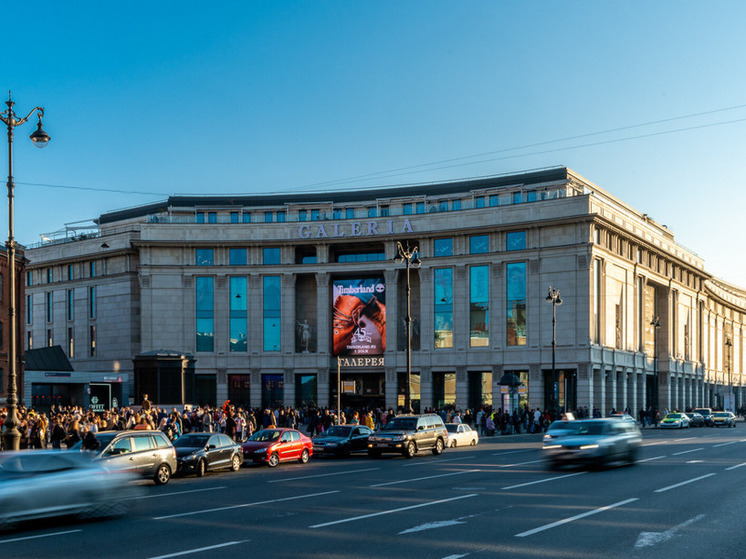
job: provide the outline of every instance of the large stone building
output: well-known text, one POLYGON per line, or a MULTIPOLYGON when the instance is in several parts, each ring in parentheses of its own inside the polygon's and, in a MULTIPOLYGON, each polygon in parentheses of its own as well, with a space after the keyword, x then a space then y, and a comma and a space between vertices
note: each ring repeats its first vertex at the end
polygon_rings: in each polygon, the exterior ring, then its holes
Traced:
MULTIPOLYGON (((519 402, 534 407, 598 408, 602 413, 627 407, 683 408, 698 405, 742 405, 746 291, 711 277, 699 256, 675 242, 673 232, 568 169, 554 168, 478 180, 354 191, 268 196, 174 196, 165 201, 101 215, 91 231, 54 238, 28 249, 26 348, 61 345, 77 372, 88 372, 102 382, 109 378, 123 403, 160 390, 160 400, 220 403, 226 399, 254 406, 316 404, 335 407, 339 383, 343 405, 394 407, 403 403, 407 388, 407 267, 397 248, 418 248, 410 270, 411 336, 411 397, 419 407, 513 407, 519 402), (157 380, 152 369, 134 370, 135 358, 176 360, 181 380, 157 380), (562 306, 555 306, 547 295, 549 287, 559 290, 562 306), (553 356, 553 310, 557 316, 553 356), (521 380, 521 385, 508 386, 504 379, 521 380)), ((25 398, 55 391, 54 382, 26 379, 25 398)), ((74 401, 85 404, 85 386, 65 393, 74 401)))

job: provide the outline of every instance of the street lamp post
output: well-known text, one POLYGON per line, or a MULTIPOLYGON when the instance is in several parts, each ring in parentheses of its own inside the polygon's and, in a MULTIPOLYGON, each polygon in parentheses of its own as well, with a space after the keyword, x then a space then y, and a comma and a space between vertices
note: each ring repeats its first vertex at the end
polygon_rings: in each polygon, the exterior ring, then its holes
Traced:
POLYGON ((561 415, 559 407, 558 388, 558 384, 556 366, 556 307, 562 304, 562 300, 560 296, 560 290, 553 288, 550 284, 546 301, 552 304, 553 311, 552 320, 552 393, 551 402, 552 408, 557 412, 557 419, 559 419, 561 415))
POLYGON ((726 354, 727 362, 728 384, 728 401, 729 405, 735 408, 734 396, 732 378, 731 356, 731 352, 733 344, 730 338, 726 338, 725 344, 726 348, 727 356, 726 354))
POLYGON ((661 326, 659 316, 654 315, 650 323, 654 330, 654 351, 653 362, 654 366, 653 391, 653 416, 650 421, 657 423, 656 416, 658 411, 659 399, 659 386, 658 363, 658 332, 661 326))
POLYGON ((394 258, 398 264, 406 263, 406 299, 407 303, 406 320, 406 384, 404 408, 404 413, 412 413, 411 390, 411 324, 412 320, 411 313, 411 295, 410 268, 418 268, 422 265, 419 256, 419 249, 417 246, 411 247, 408 242, 405 248, 400 242, 397 242, 397 246, 398 256, 394 258))
POLYGON ((45 110, 41 107, 34 107, 24 118, 18 118, 13 109, 14 104, 9 93, 9 98, 5 103, 8 108, 0 114, 0 120, 7 125, 8 151, 8 178, 7 182, 8 200, 8 238, 6 245, 8 260, 9 299, 8 306, 9 327, 7 416, 4 423, 5 429, 3 436, 4 450, 19 450, 21 435, 17 428, 19 424, 17 412, 17 390, 16 369, 17 362, 16 285, 16 271, 15 264, 17 243, 14 238, 14 204, 13 159, 13 129, 25 123, 35 111, 38 117, 37 129, 29 137, 37 147, 44 147, 50 139, 49 135, 42 129, 42 118, 45 110))

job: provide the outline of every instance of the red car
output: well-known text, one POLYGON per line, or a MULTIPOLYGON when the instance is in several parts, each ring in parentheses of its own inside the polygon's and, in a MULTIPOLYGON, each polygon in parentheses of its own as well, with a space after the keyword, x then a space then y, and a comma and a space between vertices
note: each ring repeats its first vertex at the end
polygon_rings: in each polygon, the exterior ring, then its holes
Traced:
POLYGON ((250 437, 242 446, 243 453, 245 462, 252 461, 256 463, 264 462, 270 467, 275 467, 282 461, 297 460, 301 463, 307 463, 313 452, 313 444, 311 439, 302 433, 294 429, 280 428, 261 429, 250 437))

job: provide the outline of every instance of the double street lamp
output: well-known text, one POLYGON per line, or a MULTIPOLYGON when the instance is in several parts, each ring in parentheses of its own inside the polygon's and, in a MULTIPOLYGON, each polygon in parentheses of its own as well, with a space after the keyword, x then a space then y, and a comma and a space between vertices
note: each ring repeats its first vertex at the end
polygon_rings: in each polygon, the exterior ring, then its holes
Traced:
POLYGON ((400 242, 397 242, 397 247, 398 255, 394 260, 399 264, 406 263, 406 302, 407 306, 406 315, 406 382, 404 408, 404 413, 412 413, 411 384, 411 324, 412 320, 411 313, 411 294, 410 271, 411 267, 416 269, 421 266, 421 262, 419 258, 419 249, 417 246, 411 247, 408 242, 405 248, 400 242))
POLYGON ((657 417, 659 401, 659 383, 658 360, 658 332, 661 326, 659 316, 654 315, 650 323, 654 331, 654 348, 653 363, 654 367, 653 388, 653 413, 652 422, 657 422, 657 417))
POLYGON ((8 200, 8 238, 6 245, 8 261, 9 300, 8 305, 9 331, 8 364, 8 379, 7 416, 4 423, 5 429, 3 436, 4 450, 19 450, 21 435, 17 428, 19 424, 17 412, 17 382, 16 378, 17 352, 16 291, 16 269, 15 265, 17 244, 14 238, 14 204, 13 159, 13 144, 14 128, 23 124, 35 113, 38 115, 37 129, 29 136, 36 147, 44 148, 51 138, 42 128, 42 118, 45 110, 41 107, 34 107, 24 118, 19 118, 13 110, 14 103, 9 95, 9 99, 5 103, 8 108, 0 114, 0 119, 7 127, 8 149, 8 178, 7 182, 8 200))
POLYGON ((562 300, 560 296, 560 290, 553 288, 550 284, 546 301, 552 304, 553 313, 552 318, 552 389, 551 406, 557 414, 557 420, 561 415, 559 407, 558 388, 558 384, 556 366, 556 307, 562 304, 562 300))

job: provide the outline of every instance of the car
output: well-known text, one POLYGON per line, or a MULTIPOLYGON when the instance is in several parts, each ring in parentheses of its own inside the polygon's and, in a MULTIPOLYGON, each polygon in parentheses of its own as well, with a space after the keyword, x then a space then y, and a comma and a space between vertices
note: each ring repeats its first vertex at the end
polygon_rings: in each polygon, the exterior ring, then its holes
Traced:
POLYGON ((92 452, 94 458, 105 466, 111 468, 131 471, 143 477, 153 480, 156 485, 166 485, 177 468, 177 462, 176 451, 172 443, 164 433, 158 430, 128 430, 124 431, 105 431, 94 434, 100 446, 94 450, 84 450, 81 441, 72 447, 72 451, 92 452))
POLYGON ((105 468, 101 462, 95 460, 87 453, 35 450, 33 451, 7 452, 0 454, 0 529, 9 530, 19 522, 51 517, 74 515, 85 518, 123 515, 127 510, 127 502, 139 495, 139 488, 131 482, 137 478, 134 474, 105 468))
POLYGON ((473 430, 468 424, 457 424, 449 423, 445 425, 448 435, 446 446, 450 448, 454 448, 458 446, 473 446, 477 444, 479 440, 479 436, 476 430, 473 430))
POLYGON ((706 408, 696 408, 692 411, 698 413, 703 416, 706 426, 713 427, 712 418, 712 413, 713 413, 711 408, 706 408))
POLYGON ((600 468, 605 466, 614 461, 624 461, 630 464, 635 464, 642 442, 642 435, 637 425, 631 422, 606 418, 574 421, 572 426, 574 431, 556 439, 545 440, 543 445, 542 452, 549 467, 553 469, 566 464, 589 465, 600 468))
POLYGON ((346 456, 353 452, 363 452, 367 451, 369 437, 375 432, 368 427, 363 425, 333 425, 323 432, 317 435, 312 438, 313 448, 314 455, 327 455, 346 456))
POLYGON ((577 426, 577 421, 557 420, 550 424, 543 437, 544 442, 556 440, 562 437, 573 434, 575 433, 577 426))
POLYGON ((448 433, 442 419, 439 415, 430 413, 418 415, 401 415, 391 418, 380 430, 375 432, 369 439, 368 446, 368 454, 375 458, 379 457, 384 453, 397 453, 411 459, 421 450, 430 449, 434 455, 440 455, 444 450, 448 437, 448 433))
POLYGON ((689 422, 690 427, 702 427, 705 425, 705 421, 704 417, 700 414, 695 412, 687 412, 686 415, 688 416, 690 423, 689 422))
POLYGON ((242 449, 245 462, 264 463, 271 467, 276 467, 282 462, 296 460, 305 465, 313 454, 313 444, 311 439, 302 433, 294 429, 284 428, 269 428, 257 431, 242 445, 242 449))
POLYGON ((636 422, 635 418, 629 414, 627 413, 614 413, 607 416, 610 418, 621 419, 619 420, 627 421, 636 422))
POLYGON ((680 429, 685 428, 689 428, 690 424, 688 416, 684 413, 677 412, 668 413, 660 422, 659 425, 662 428, 676 428, 680 429))
POLYGON ((719 427, 723 426, 728 427, 736 427, 736 416, 732 412, 726 411, 717 411, 712 414, 712 422, 714 427, 719 427))
POLYGON ((241 444, 237 443, 225 434, 219 433, 187 433, 178 438, 173 444, 176 449, 177 459, 177 473, 182 474, 193 472, 199 477, 204 476, 207 471, 228 468, 232 471, 238 471, 244 460, 241 444))

